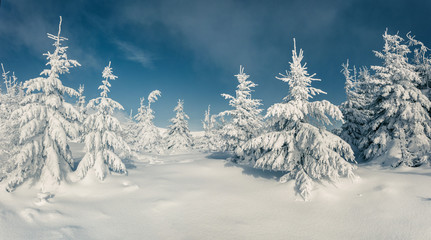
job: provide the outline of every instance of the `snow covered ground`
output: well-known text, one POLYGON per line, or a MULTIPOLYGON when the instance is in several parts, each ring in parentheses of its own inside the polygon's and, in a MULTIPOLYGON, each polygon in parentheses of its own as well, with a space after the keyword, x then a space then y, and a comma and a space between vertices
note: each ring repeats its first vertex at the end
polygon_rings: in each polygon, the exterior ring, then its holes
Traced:
MULTIPOLYGON (((310 202, 305 202, 293 191, 293 181, 282 185, 276 181, 282 174, 238 166, 227 162, 221 154, 210 155, 197 152, 162 156, 148 155, 137 161, 129 163, 129 176, 111 175, 101 182, 91 175, 80 182, 61 185, 57 192, 43 195, 26 183, 11 194, 0 190, 0 239, 431 239, 431 169, 422 168, 394 169, 383 169, 377 166, 360 166, 356 173, 362 177, 355 182, 344 180, 335 186, 330 184, 317 184, 310 202)), ((82 157, 79 146, 74 144, 76 158, 82 157)), ((4 190, 4 182, 0 187, 4 190)))

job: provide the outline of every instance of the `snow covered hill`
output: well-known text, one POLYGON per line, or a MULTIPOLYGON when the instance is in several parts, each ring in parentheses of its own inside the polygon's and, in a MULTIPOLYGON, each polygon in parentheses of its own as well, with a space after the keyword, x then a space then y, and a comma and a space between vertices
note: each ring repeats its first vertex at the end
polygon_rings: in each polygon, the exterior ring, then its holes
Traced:
MULTIPOLYGON (((141 156, 143 160, 128 163, 129 176, 111 175, 101 182, 94 176, 87 176, 83 181, 61 185, 57 192, 49 194, 40 194, 28 182, 11 194, 0 190, 0 239, 275 239, 429 239, 431 235, 431 169, 412 168, 384 169, 378 166, 360 166, 356 174, 362 177, 355 182, 345 179, 337 185, 317 185, 309 202, 305 202, 293 190, 293 181, 283 185, 276 181, 283 174, 234 165, 226 161, 221 153, 210 155, 197 152, 191 152, 186 154, 160 156, 154 155, 141 156)), ((74 156, 78 158, 82 155, 79 144, 73 144, 74 156)))

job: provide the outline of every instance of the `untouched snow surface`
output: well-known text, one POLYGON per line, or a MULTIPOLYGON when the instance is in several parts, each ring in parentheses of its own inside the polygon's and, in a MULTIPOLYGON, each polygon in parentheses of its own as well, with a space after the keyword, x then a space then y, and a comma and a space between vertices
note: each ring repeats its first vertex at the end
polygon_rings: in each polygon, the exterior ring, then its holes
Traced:
MULTIPOLYGON (((102 183, 92 174, 80 182, 61 185, 57 192, 41 194, 27 183, 12 193, 0 190, 0 239, 431 239, 431 169, 416 168, 402 169, 383 169, 377 166, 360 166, 356 172, 361 178, 354 182, 344 180, 336 185, 317 183, 310 202, 305 202, 293 191, 293 181, 281 185, 277 180, 283 173, 263 171, 231 164, 220 154, 211 155, 195 152, 190 153, 164 156, 146 155, 139 161, 128 163, 129 175, 110 175, 102 183)), ((75 144, 75 157, 82 157, 82 152, 78 152, 75 144)))

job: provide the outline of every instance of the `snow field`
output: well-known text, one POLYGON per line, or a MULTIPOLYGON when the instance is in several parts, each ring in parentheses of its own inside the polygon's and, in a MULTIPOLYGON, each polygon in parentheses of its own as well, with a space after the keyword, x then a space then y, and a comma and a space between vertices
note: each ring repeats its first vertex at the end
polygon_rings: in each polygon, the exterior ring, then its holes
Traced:
POLYGON ((133 162, 134 167, 129 167, 129 176, 111 175, 102 182, 91 173, 81 182, 61 184, 57 192, 38 196, 37 189, 26 183, 11 194, 0 190, 0 228, 2 239, 187 239, 428 239, 431 235, 431 188, 431 169, 382 169, 378 165, 358 167, 357 174, 362 177, 353 182, 344 178, 338 185, 327 184, 316 184, 310 201, 306 202, 295 193, 293 180, 284 185, 276 181, 283 173, 263 171, 243 166, 238 166, 219 158, 213 158, 207 154, 192 152, 184 154, 160 156, 150 155, 141 157, 146 160, 133 162))

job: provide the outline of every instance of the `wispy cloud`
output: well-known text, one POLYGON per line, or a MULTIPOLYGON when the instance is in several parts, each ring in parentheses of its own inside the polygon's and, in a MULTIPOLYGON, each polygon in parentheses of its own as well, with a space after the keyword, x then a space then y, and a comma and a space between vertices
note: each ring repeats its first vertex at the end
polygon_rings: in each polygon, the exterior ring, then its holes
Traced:
POLYGON ((152 68, 154 67, 153 62, 151 55, 143 51, 143 50, 136 46, 132 44, 122 41, 117 40, 115 43, 118 47, 118 48, 124 52, 124 57, 129 60, 132 61, 136 62, 147 68, 152 68))
POLYGON ((49 46, 49 42, 46 39, 46 32, 56 23, 51 24, 42 17, 32 13, 32 11, 28 11, 28 6, 14 2, 9 2, 11 11, 5 11, 3 10, 0 16, 0 20, 2 23, 0 26, 0 35, 9 40, 12 45, 8 46, 18 49, 23 48, 29 49, 31 53, 39 55, 49 46))
MULTIPOLYGON (((4 7, 9 10, 0 9, 0 36, 9 44, 8 47, 14 50, 24 49, 29 51, 32 55, 41 58, 45 58, 42 54, 48 51, 52 51, 52 41, 47 38, 47 33, 57 34, 58 28, 58 24, 60 11, 55 10, 57 6, 51 6, 55 4, 48 4, 42 5, 36 2, 10 1, 4 7), (40 14, 43 12, 50 12, 50 14, 40 14)), ((83 40, 77 43, 78 37, 74 37, 88 34, 80 28, 74 28, 73 23, 74 19, 69 16, 63 16, 62 35, 72 41, 68 41, 63 44, 70 46, 70 57, 77 60, 82 64, 88 67, 96 69, 100 69, 102 65, 100 60, 93 49, 92 45, 86 45, 82 44, 83 40)), ((7 52, 9 48, 2 48, 0 54, 6 55, 12 51, 7 52)))
POLYGON ((309 0, 314 7, 309 10, 302 1, 274 1, 269 3, 257 1, 240 2, 227 0, 210 1, 189 0, 185 5, 183 1, 168 0, 149 3, 137 2, 125 5, 121 9, 123 15, 118 19, 122 19, 122 23, 133 23, 144 29, 152 29, 156 26, 161 26, 170 33, 169 37, 175 42, 192 51, 197 61, 216 65, 229 70, 241 64, 254 68, 266 68, 262 65, 272 65, 274 61, 286 58, 283 49, 291 49, 291 41, 293 37, 304 37, 301 39, 314 39, 317 31, 322 39, 331 37, 331 33, 320 30, 330 28, 335 21, 338 13, 346 4, 341 1, 336 1, 329 4, 323 4, 316 0, 309 0))

